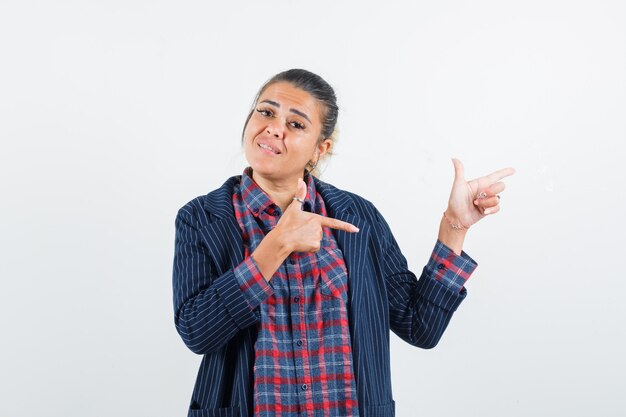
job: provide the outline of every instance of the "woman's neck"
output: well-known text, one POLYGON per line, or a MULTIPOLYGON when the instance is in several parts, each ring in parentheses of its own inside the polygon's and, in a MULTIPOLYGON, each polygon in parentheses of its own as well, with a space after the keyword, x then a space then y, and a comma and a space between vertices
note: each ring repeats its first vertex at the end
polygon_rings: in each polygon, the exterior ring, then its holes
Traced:
POLYGON ((298 178, 284 179, 279 181, 279 182, 267 179, 259 175, 252 171, 252 178, 255 183, 269 196, 271 200, 281 208, 281 213, 283 213, 293 200, 296 193, 298 178))

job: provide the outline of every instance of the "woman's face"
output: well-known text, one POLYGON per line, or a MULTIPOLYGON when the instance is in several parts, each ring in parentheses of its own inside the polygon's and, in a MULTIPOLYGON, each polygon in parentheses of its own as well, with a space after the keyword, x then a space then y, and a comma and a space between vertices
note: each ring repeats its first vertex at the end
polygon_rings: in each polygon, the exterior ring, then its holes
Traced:
POLYGON ((321 135, 322 123, 321 116, 323 107, 312 95, 286 82, 279 82, 268 86, 258 99, 244 132, 244 138, 246 159, 252 168, 254 176, 259 175, 268 180, 289 183, 294 182, 303 175, 306 164, 310 161, 315 161, 329 149, 331 140, 326 138, 320 145, 315 144, 321 135))

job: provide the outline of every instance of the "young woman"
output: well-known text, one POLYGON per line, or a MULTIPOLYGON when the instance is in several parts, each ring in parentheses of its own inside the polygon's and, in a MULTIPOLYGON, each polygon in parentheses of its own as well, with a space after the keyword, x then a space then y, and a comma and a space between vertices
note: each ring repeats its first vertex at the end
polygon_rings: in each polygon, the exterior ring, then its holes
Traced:
POLYGON ((441 219, 438 238, 419 279, 411 271, 385 219, 369 200, 320 180, 316 175, 317 162, 331 154, 338 111, 334 91, 320 76, 304 70, 294 69, 277 74, 261 87, 244 127, 242 142, 249 165, 242 174, 228 178, 221 187, 187 203, 177 213, 173 280, 175 323, 178 332, 190 350, 203 356, 187 416, 395 416, 395 404, 391 389, 389 329, 411 345, 428 349, 437 345, 452 315, 467 293, 464 284, 478 264, 461 249, 469 227, 488 215, 498 212, 503 178, 515 172, 511 167, 466 182, 461 161, 454 159, 455 177, 447 207, 441 219))

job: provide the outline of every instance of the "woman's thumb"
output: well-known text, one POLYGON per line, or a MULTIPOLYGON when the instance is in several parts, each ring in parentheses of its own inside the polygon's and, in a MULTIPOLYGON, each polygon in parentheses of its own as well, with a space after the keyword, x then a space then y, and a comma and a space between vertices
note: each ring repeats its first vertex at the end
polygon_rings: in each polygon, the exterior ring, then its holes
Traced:
POLYGON ((455 181, 464 181, 464 167, 462 163, 459 159, 455 158, 451 158, 454 166, 455 172, 455 181))
MULTIPOLYGON (((298 178, 298 182, 296 191, 295 196, 296 197, 302 200, 304 200, 307 192, 306 185, 302 179, 303 178, 298 178)), ((301 204, 299 201, 295 200, 291 203, 300 205, 299 207, 301 208, 301 204)))

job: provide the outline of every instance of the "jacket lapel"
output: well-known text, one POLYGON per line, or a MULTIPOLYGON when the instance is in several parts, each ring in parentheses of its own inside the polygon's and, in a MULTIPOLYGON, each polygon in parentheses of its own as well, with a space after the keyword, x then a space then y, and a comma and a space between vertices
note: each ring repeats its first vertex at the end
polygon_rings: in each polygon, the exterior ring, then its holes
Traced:
MULTIPOLYGON (((354 349, 354 342, 358 339, 355 333, 359 327, 355 321, 360 315, 354 313, 368 307, 363 305, 367 297, 364 280, 358 278, 367 276, 367 271, 363 270, 368 266, 368 260, 363 258, 368 253, 367 246, 371 240, 371 226, 363 219, 354 215, 353 206, 353 199, 345 192, 331 185, 316 179, 316 188, 321 194, 326 206, 328 217, 351 223, 360 229, 356 234, 337 229, 331 230, 342 252, 348 275, 348 306, 347 304, 350 334, 354 349)), ((353 360, 358 361, 356 355, 353 360)), ((356 366, 355 372, 359 372, 356 366)))
POLYGON ((232 202, 232 194, 234 185, 239 181, 241 176, 231 176, 220 188, 207 194, 203 204, 206 212, 208 212, 208 217, 200 232, 210 251, 220 274, 226 272, 227 270, 235 267, 243 261, 244 253, 244 246, 240 228, 236 220, 234 213, 234 208, 232 202))
MULTIPOLYGON (((348 275, 348 299, 349 301, 347 306, 349 317, 351 334, 355 328, 353 310, 362 308, 362 301, 367 298, 364 292, 363 284, 362 280, 354 278, 366 276, 363 269, 367 264, 366 260, 361 258, 367 253, 365 246, 370 240, 370 226, 363 220, 352 215, 344 213, 337 213, 334 218, 350 223, 361 229, 356 233, 347 232, 342 230, 333 229, 333 233, 338 245, 342 251, 348 275)), ((352 334, 352 340, 354 340, 354 334, 352 334)))

